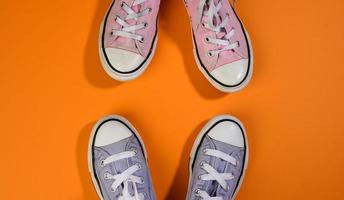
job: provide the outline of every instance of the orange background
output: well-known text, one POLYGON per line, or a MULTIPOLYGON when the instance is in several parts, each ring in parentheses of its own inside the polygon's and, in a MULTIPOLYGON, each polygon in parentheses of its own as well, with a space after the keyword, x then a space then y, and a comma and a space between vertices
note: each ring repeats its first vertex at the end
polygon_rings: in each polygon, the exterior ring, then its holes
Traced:
POLYGON ((344 195, 344 105, 344 67, 343 63, 344 43, 344 2, 340 0, 321 1, 317 0, 292 1, 272 0, 240 0, 237 4, 237 9, 251 36, 255 54, 253 79, 246 89, 238 93, 226 95, 213 88, 199 72, 194 61, 188 17, 181 0, 162 0, 160 13, 159 38, 156 54, 147 71, 136 80, 124 83, 119 83, 111 79, 104 73, 99 60, 97 43, 99 25, 111 0, 64 0, 54 1, 38 0, 32 1, 0 0, 0 45, 0 92, 1 134, 0 199, 84 199, 89 200, 97 198, 88 173, 86 156, 88 139, 93 125, 100 117, 113 113, 123 115, 133 123, 141 134, 148 149, 149 161, 158 199, 180 200, 184 198, 187 187, 187 159, 194 137, 209 118, 221 113, 230 113, 241 119, 247 130, 250 149, 250 158, 248 171, 237 200, 283 200, 300 199, 321 200, 325 199, 340 200, 344 195))

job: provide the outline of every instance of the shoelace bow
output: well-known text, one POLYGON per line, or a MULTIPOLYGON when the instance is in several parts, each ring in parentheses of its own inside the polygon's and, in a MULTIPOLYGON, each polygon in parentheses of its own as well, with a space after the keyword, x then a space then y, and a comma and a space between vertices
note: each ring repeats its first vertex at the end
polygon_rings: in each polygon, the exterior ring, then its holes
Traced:
POLYGON ((130 38, 138 41, 143 42, 144 40, 143 36, 136 34, 136 31, 144 28, 148 25, 146 22, 138 24, 137 23, 138 18, 139 18, 150 13, 152 9, 151 8, 147 8, 141 11, 135 11, 134 7, 137 7, 142 6, 143 3, 147 1, 148 0, 134 0, 134 1, 131 7, 129 6, 124 2, 121 3, 121 7, 126 13, 126 17, 123 19, 118 16, 114 20, 123 27, 119 30, 115 30, 114 28, 111 34, 114 36, 119 36, 127 38, 130 38), (127 22, 131 20, 135 21, 132 26, 131 24, 127 22))
MULTIPOLYGON (((208 173, 199 176, 198 178, 205 181, 212 181, 214 180, 219 183, 219 184, 223 189, 228 190, 229 186, 226 180, 230 180, 234 179, 234 177, 232 173, 220 173, 210 165, 208 163, 202 162, 201 164, 201 168, 208 173)), ((237 166, 238 164, 237 160, 233 157, 223 152, 213 149, 205 149, 204 152, 205 155, 216 157, 221 159, 231 164, 232 165, 237 166)), ((223 200, 222 197, 211 197, 207 192, 200 189, 197 189, 195 192, 197 197, 199 197, 203 200, 223 200)))
POLYGON ((216 50, 213 50, 209 51, 209 55, 212 56, 220 53, 223 51, 232 50, 240 46, 238 41, 233 43, 229 41, 231 37, 235 34, 235 29, 231 29, 227 34, 224 30, 229 20, 229 17, 227 16, 223 19, 219 16, 219 12, 222 7, 222 5, 221 0, 219 0, 217 5, 215 5, 214 0, 200 0, 198 11, 199 11, 197 20, 207 29, 211 31, 215 32, 216 36, 215 38, 207 37, 206 40, 207 42, 223 47, 216 50), (206 16, 207 18, 206 22, 203 23, 202 20, 203 16, 206 16), (207 6, 209 10, 205 11, 205 9, 207 6), (214 21, 218 22, 215 25, 214 21))
MULTIPOLYGON (((122 196, 119 197, 119 200, 142 200, 144 199, 144 195, 142 193, 138 193, 136 184, 143 184, 144 182, 143 178, 141 177, 140 177, 132 175, 142 167, 138 164, 137 164, 130 167, 121 173, 119 174, 113 175, 109 173, 105 173, 104 175, 104 179, 110 179, 114 180, 114 181, 111 186, 111 192, 115 192, 119 186, 123 184, 122 196), (129 183, 132 183, 133 187, 134 195, 133 197, 129 192, 129 183)), ((133 157, 137 155, 137 151, 126 151, 117 154, 111 155, 101 162, 102 166, 115 162, 119 160, 133 157)))

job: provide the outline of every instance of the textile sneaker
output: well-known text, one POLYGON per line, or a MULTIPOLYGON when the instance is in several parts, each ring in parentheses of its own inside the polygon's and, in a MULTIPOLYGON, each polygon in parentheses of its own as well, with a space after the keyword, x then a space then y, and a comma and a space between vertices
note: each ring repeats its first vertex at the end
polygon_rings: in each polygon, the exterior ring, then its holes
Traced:
POLYGON ((231 116, 226 115, 222 115, 216 117, 206 124, 196 139, 191 152, 189 166, 190 173, 188 193, 186 199, 191 200, 196 200, 200 199, 205 200, 230 200, 234 199, 241 185, 248 162, 248 147, 244 128, 239 120, 231 116))
POLYGON ((201 71, 211 83, 214 86, 218 89, 224 92, 234 92, 239 90, 246 86, 251 78, 253 67, 253 55, 249 37, 242 23, 228 0, 184 0, 190 19, 192 29, 194 48, 194 53, 197 64, 201 71))
POLYGON ((102 64, 106 72, 113 78, 120 81, 125 81, 133 79, 137 77, 144 72, 152 58, 155 50, 157 39, 157 16, 160 4, 160 0, 113 0, 113 1, 102 23, 100 30, 99 47, 102 64))
POLYGON ((149 172, 146 158, 147 156, 143 143, 139 135, 133 126, 125 119, 119 116, 109 116, 97 122, 93 129, 89 144, 88 159, 89 168, 94 186, 101 200, 154 200, 156 199, 149 172))

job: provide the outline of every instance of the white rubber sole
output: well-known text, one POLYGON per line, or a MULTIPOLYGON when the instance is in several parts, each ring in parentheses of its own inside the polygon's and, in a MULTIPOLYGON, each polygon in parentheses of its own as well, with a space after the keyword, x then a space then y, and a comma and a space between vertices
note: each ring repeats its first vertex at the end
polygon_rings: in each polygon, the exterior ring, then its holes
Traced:
POLYGON ((144 153, 146 161, 147 167, 148 168, 147 154, 146 149, 144 145, 143 141, 141 137, 133 125, 127 120, 123 117, 116 115, 110 115, 99 120, 93 127, 91 135, 89 140, 88 151, 88 166, 89 172, 91 175, 92 181, 96 191, 98 195, 101 200, 104 200, 101 194, 101 189, 100 189, 98 184, 94 175, 93 161, 92 156, 93 143, 96 131, 100 124, 101 124, 105 121, 112 119, 115 119, 121 121, 127 125, 135 134, 139 140, 143 148, 144 153))
MULTIPOLYGON (((239 91, 246 87, 247 85, 250 81, 252 77, 253 71, 253 51, 251 43, 250 37, 239 17, 238 18, 238 19, 241 23, 243 25, 244 29, 247 39, 250 52, 250 62, 249 71, 247 76, 243 82, 239 85, 234 87, 228 87, 224 86, 213 80, 213 78, 209 76, 206 70, 202 67, 201 62, 198 58, 196 50, 196 46, 193 34, 192 25, 190 20, 190 22, 193 47, 193 52, 196 63, 199 69, 206 78, 214 87, 223 92, 225 92, 230 93, 239 91)), ((185 2, 183 0, 184 4, 185 6, 185 2)))
POLYGON ((241 178, 240 178, 238 186, 235 191, 232 199, 231 200, 235 199, 236 196, 242 184, 246 171, 248 165, 249 155, 249 150, 247 138, 245 129, 241 121, 234 117, 229 115, 220 115, 215 117, 208 122, 202 129, 196 138, 191 151, 189 161, 189 180, 187 198, 189 197, 191 191, 190 190, 192 182, 191 183, 192 177, 192 164, 195 158, 195 155, 198 147, 202 139, 206 133, 209 129, 211 127, 219 121, 226 119, 228 119, 232 120, 236 122, 240 125, 243 130, 243 132, 245 139, 245 147, 246 145, 245 154, 245 160, 244 167, 241 178))
MULTIPOLYGON (((102 37, 103 31, 106 15, 105 16, 101 24, 99 33, 98 46, 101 63, 106 73, 112 78, 119 81, 127 81, 132 80, 140 76, 146 69, 150 63, 155 53, 156 46, 158 39, 158 34, 156 31, 156 37, 152 47, 152 51, 151 53, 142 66, 137 70, 132 73, 126 74, 119 73, 113 70, 106 60, 102 47, 102 37)), ((107 12, 105 13, 108 13, 111 6, 110 6, 107 12)))

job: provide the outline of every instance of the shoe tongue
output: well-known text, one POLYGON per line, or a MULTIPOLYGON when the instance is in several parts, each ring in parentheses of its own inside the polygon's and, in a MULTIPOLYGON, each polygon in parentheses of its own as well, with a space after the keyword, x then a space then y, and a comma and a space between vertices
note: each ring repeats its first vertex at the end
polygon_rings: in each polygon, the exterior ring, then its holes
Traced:
MULTIPOLYGON (((219 191, 223 190, 223 189, 219 183, 215 180, 214 180, 209 183, 209 187, 206 190, 207 192, 211 197, 220 196, 219 193, 219 191)), ((218 158, 214 157, 211 163, 211 166, 219 173, 225 173, 227 163, 218 158)))
MULTIPOLYGON (((218 187, 216 191, 216 195, 219 196, 223 197, 223 199, 231 199, 232 196, 235 189, 236 188, 232 188, 236 186, 235 184, 229 184, 234 182, 233 181, 233 180, 228 180, 226 181, 229 185, 229 190, 226 190, 220 186, 218 187)), ((227 162, 226 161, 226 165, 225 163, 222 170, 224 171, 221 173, 229 173, 231 172, 235 174, 233 175, 238 174, 235 172, 236 170, 232 165, 227 162)), ((240 157, 238 152, 234 152, 230 154, 232 156, 239 160, 239 156, 240 157)), ((234 177, 234 180, 236 180, 237 177, 234 177)))
MULTIPOLYGON (((141 53, 138 49, 136 41, 133 39, 122 37, 117 37, 116 42, 116 48, 122 49, 125 50, 130 51, 137 54, 141 54, 141 53)), ((142 10, 143 8, 142 4, 137 5, 133 6, 134 0, 126 0, 124 1, 134 12, 138 12, 142 10)), ((125 20, 125 16, 127 15, 123 15, 123 20, 124 20, 129 24, 132 26, 133 25, 137 24, 136 20, 135 19, 125 20)))
MULTIPOLYGON (((226 13, 222 10, 225 10, 221 8, 216 14, 220 15, 218 16, 213 16, 213 22, 214 26, 218 26, 226 17, 226 13)), ((221 28, 223 29, 219 31, 221 32, 216 33, 216 37, 218 38, 222 38, 226 35, 226 31, 228 31, 224 28, 221 28)), ((202 18, 202 22, 204 23, 208 23, 208 16, 203 16, 202 18)), ((205 7, 204 13, 205 12, 209 12, 209 1, 208 3, 205 7)), ((217 6, 219 2, 218 0, 214 0, 214 3, 215 7, 217 6)))
MULTIPOLYGON (((130 159, 132 158, 125 158, 127 159, 122 159, 112 163, 110 163, 111 171, 110 173, 114 175, 119 174, 131 167, 130 162, 131 164, 130 159)), ((115 145, 110 145, 103 147, 109 154, 110 155, 112 155, 126 151, 127 151, 127 145, 128 141, 132 138, 128 138, 119 142, 115 145)), ((117 189, 115 193, 115 196, 121 196, 124 188, 124 184, 121 184, 117 189)), ((134 195, 133 184, 133 183, 129 181, 128 184, 128 190, 131 195, 134 195)))
MULTIPOLYGON (((120 174, 122 173, 130 167, 129 165, 129 161, 127 161, 131 158, 127 158, 129 159, 124 159, 117 161, 112 165, 113 171, 112 173, 115 174, 120 174)), ((131 182, 128 182, 128 186, 129 192, 132 196, 133 194, 133 186, 131 182)), ((122 194, 124 187, 124 183, 123 183, 119 186, 119 190, 121 191, 122 194)))
POLYGON ((143 7, 142 5, 144 4, 137 4, 139 5, 131 6, 131 8, 137 13, 140 11, 142 11, 143 7))
POLYGON ((137 13, 143 11, 144 7, 144 4, 146 3, 142 3, 137 5, 132 5, 134 4, 134 0, 126 0, 126 4, 135 12, 137 13))

